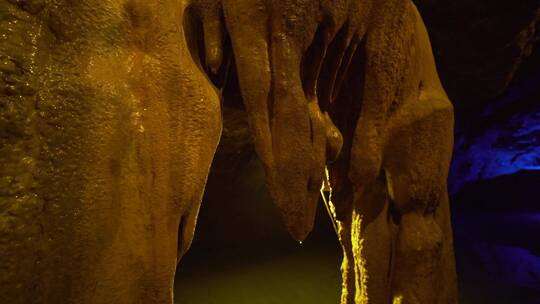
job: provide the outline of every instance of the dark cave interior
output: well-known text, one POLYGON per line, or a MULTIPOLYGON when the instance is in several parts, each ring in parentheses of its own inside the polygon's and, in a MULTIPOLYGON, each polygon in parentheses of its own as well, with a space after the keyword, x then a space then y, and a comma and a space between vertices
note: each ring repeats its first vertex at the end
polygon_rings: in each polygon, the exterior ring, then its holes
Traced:
MULTIPOLYGON (((211 172, 193 246, 178 270, 176 282, 176 303, 336 303, 339 299, 341 279, 339 272, 342 254, 330 221, 321 201, 319 205, 315 229, 305 243, 300 245, 292 240, 283 226, 264 185, 264 173, 248 141, 242 139, 249 135, 246 127, 240 129, 237 124, 242 124, 242 112, 234 108, 227 110, 224 137, 211 172), (226 130, 237 130, 233 134, 226 130)), ((474 128, 458 126, 453 164, 450 174, 451 203, 460 296, 460 303, 514 303, 535 304, 540 302, 540 208, 538 204, 537 188, 540 183, 540 109, 537 104, 540 97, 540 78, 533 76, 513 85, 501 96, 489 104, 501 105, 482 112, 482 123, 474 123, 474 128)))
POLYGON ((309 0, 179 0, 171 1, 120 0, 0 0, 0 304, 47 303, 309 304, 382 303, 540 304, 540 0, 440 0, 320 0, 316 6, 309 0), (335 186, 335 208, 318 196, 321 184, 335 186), (453 129, 453 154, 447 180, 453 129))

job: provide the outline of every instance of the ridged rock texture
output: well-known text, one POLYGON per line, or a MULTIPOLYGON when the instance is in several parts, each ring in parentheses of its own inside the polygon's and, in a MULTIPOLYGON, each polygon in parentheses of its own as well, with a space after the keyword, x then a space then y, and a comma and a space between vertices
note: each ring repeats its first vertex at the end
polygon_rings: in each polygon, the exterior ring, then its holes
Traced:
POLYGON ((189 247, 208 172, 221 132, 220 99, 216 90, 201 71, 188 48, 188 40, 182 23, 187 3, 180 1, 117 1, 113 0, 55 1, 0 1, 1 108, 0 119, 1 194, 0 209, 0 303, 172 303, 173 280, 178 258, 189 247))
POLYGON ((176 263, 190 246, 206 179, 221 132, 221 95, 242 98, 256 151, 263 164, 269 190, 291 235, 301 242, 312 229, 320 189, 328 166, 340 239, 344 251, 342 303, 457 303, 456 279, 446 181, 452 148, 453 109, 439 81, 426 29, 411 0, 364 1, 342 0, 246 0, 154 1, 132 0, 0 0, 0 174, 0 290, 5 303, 172 303, 172 285, 176 263))

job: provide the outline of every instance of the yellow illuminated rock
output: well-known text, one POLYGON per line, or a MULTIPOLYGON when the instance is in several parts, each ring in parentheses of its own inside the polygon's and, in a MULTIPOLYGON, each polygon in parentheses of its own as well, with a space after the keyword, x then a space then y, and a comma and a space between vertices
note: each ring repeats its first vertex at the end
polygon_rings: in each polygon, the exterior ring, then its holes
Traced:
POLYGON ((3 303, 84 303, 172 303, 172 286, 177 262, 190 246, 210 165, 221 134, 221 90, 229 69, 235 69, 257 153, 264 164, 268 188, 292 236, 301 243, 313 227, 317 202, 328 165, 337 230, 344 251, 342 303, 457 303, 456 280, 446 181, 452 148, 453 109, 439 81, 425 27, 411 0, 198 0, 78 0, 1 0, 0 7, 0 291, 3 303))
POLYGON ((230 1, 222 1, 226 25, 232 41, 239 77, 240 87, 248 115, 256 149, 265 166, 269 189, 293 237, 302 241, 312 228, 318 192, 323 181, 325 164, 329 165, 341 242, 344 250, 342 303, 387 303, 398 294, 402 303, 457 303, 456 279, 446 181, 452 151, 453 131, 453 109, 439 80, 425 27, 413 3, 405 0, 367 1, 314 1, 291 0, 275 1, 270 5, 264 0, 230 1), (339 158, 331 164, 340 149, 339 158))
POLYGON ((172 303, 172 287, 177 258, 189 247, 205 182, 221 130, 220 100, 217 92, 191 55, 183 25, 186 1, 145 1, 101 0, 65 1, 45 1, 36 9, 37 1, 0 1, 0 57, 3 63, 0 87, 1 198, 0 207, 0 283, 2 303, 172 303))

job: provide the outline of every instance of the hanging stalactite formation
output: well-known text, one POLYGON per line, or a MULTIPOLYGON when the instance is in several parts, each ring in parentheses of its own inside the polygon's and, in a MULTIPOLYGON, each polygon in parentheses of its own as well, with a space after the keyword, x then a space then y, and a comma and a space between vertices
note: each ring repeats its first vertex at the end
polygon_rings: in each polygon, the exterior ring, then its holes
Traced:
POLYGON ((3 0, 0 6, 0 289, 4 303, 146 303, 172 303, 172 286, 176 264, 190 246, 210 165, 221 134, 221 101, 231 95, 242 97, 256 151, 264 166, 268 188, 292 237, 302 242, 313 228, 316 206, 328 167, 327 187, 334 189, 328 209, 336 219, 336 228, 344 251, 342 304, 363 303, 457 303, 456 280, 446 181, 452 148, 453 110, 439 80, 425 26, 411 0, 278 0, 170 0, 158 1, 136 0, 3 0))

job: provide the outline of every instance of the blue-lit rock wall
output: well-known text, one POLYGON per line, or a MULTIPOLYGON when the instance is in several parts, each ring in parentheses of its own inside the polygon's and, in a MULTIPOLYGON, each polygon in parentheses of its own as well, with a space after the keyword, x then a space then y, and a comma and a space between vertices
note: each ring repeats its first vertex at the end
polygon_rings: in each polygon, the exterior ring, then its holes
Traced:
POLYGON ((515 173, 524 170, 540 170, 540 73, 524 82, 513 86, 502 96, 489 103, 487 107, 475 117, 469 118, 459 126, 459 116, 456 131, 454 158, 450 174, 450 193, 455 194, 467 184, 515 173))
POLYGON ((488 102, 479 111, 457 112, 457 122, 454 157, 449 182, 452 199, 452 213, 461 302, 465 303, 530 304, 540 304, 540 196, 538 192, 540 185, 540 72, 514 84, 503 95, 488 102))

